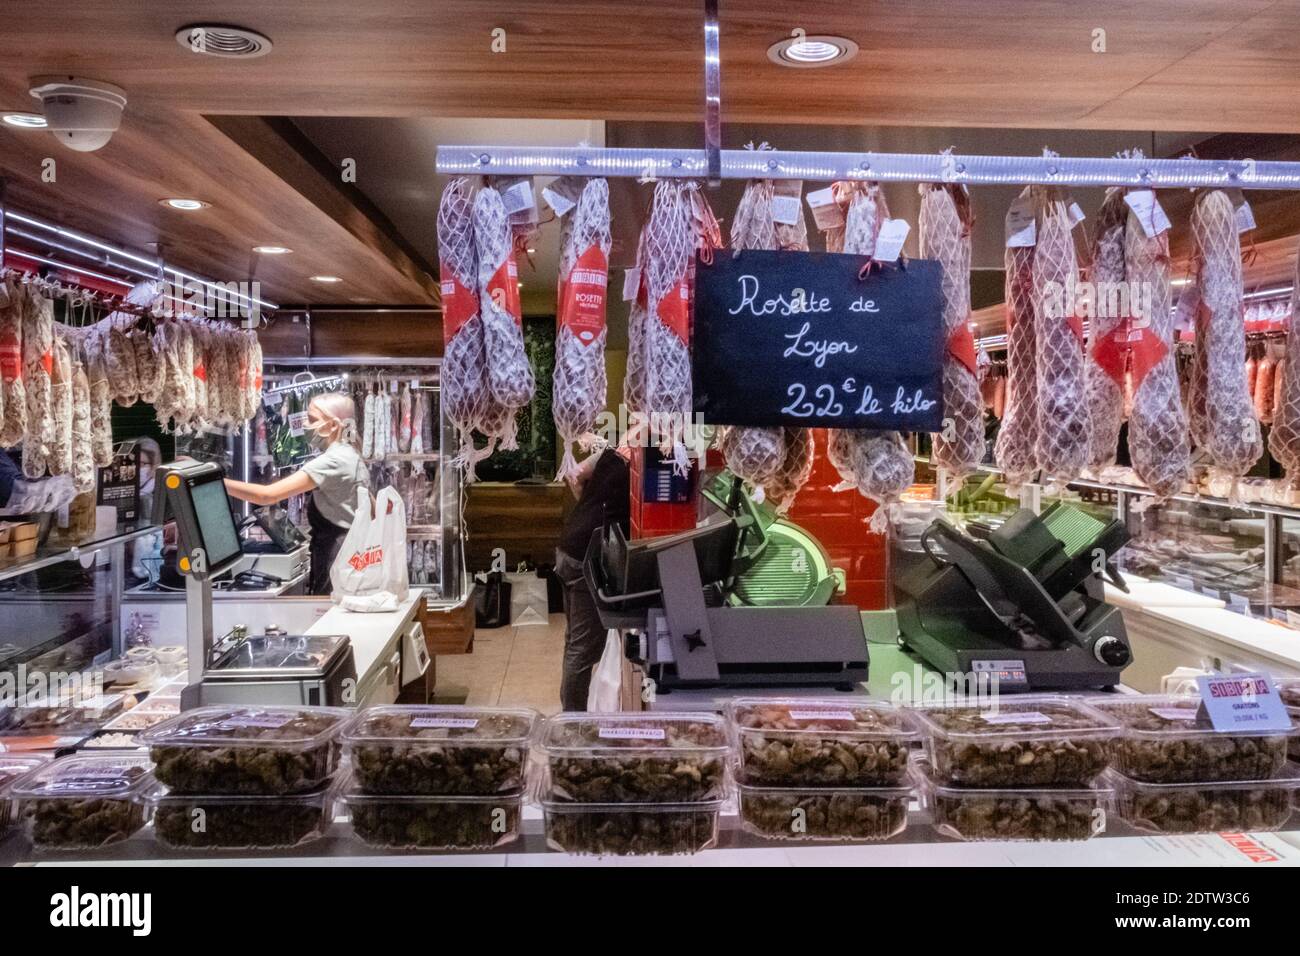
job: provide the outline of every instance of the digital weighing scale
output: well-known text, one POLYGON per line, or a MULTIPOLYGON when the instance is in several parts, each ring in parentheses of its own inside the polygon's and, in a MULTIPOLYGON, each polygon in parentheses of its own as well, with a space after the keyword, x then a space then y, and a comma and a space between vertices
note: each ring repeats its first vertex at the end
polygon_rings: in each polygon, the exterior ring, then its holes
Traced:
POLYGON ((243 552, 219 465, 186 461, 162 466, 155 480, 164 493, 155 497, 155 524, 175 520, 179 539, 178 567, 186 580, 186 635, 189 683, 180 696, 183 711, 205 704, 234 703, 332 705, 347 703, 347 691, 356 687, 356 674, 350 639, 345 635, 291 635, 276 633, 249 635, 243 627, 236 627, 216 642, 213 632, 213 579, 242 561, 243 552))

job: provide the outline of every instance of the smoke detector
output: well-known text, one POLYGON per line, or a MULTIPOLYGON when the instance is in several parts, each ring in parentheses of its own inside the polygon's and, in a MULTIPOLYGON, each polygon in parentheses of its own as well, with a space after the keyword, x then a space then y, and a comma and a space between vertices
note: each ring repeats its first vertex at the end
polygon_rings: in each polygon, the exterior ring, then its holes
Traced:
POLYGON ((193 53, 228 58, 240 58, 247 59, 261 57, 271 52, 273 42, 267 37, 254 31, 239 27, 211 24, 192 24, 177 31, 175 35, 178 44, 193 53))
POLYGON ((62 143, 75 151, 86 152, 97 150, 107 144, 119 127, 127 99, 125 91, 113 84, 69 76, 43 76, 33 78, 30 94, 41 101, 47 129, 62 143))

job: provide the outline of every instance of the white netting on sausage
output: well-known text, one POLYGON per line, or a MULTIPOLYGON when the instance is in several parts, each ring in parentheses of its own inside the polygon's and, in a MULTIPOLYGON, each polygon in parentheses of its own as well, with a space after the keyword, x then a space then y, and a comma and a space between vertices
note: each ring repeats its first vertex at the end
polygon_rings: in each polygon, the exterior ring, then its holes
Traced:
POLYGON ((508 263, 513 262, 513 238, 506 210, 499 193, 491 187, 485 187, 475 196, 473 212, 474 237, 478 260, 478 296, 487 361, 488 381, 493 397, 502 405, 515 410, 531 402, 535 388, 534 378, 527 356, 522 327, 518 318, 507 308, 511 297, 517 297, 517 291, 508 287, 515 279, 509 275, 508 263))
MULTIPOLYGON (((938 260, 942 269, 941 296, 945 341, 966 327, 970 317, 971 219, 964 187, 952 185, 922 184, 920 190, 922 197, 919 219, 920 257, 938 260)), ((951 353, 946 353, 943 369, 944 420, 942 432, 933 435, 933 460, 959 479, 975 471, 985 454, 983 410, 976 374, 951 353)))
POLYGON ((23 318, 28 292, 26 288, 16 283, 7 281, 0 289, 0 388, 3 392, 3 417, 0 421, 0 447, 13 447, 21 442, 26 431, 27 413, 27 401, 23 375, 23 346, 22 342, 23 318))
POLYGON ((1005 475, 1009 486, 1015 488, 1032 480, 1037 470, 1038 394, 1034 313, 1033 247, 1007 247, 1005 254, 1005 293, 1008 355, 1005 408, 994 450, 996 462, 1005 475))
MULTIPOLYGON (((727 428, 721 446, 728 468, 735 474, 759 487, 776 477, 786 457, 785 429, 781 427, 751 427, 736 426, 727 428)), ((733 219, 730 237, 731 247, 738 250, 758 249, 767 250, 776 249, 778 244, 777 224, 773 217, 774 183, 770 180, 751 180, 745 188, 733 219)), ((803 223, 802 207, 798 222, 803 223)))
POLYGON ((88 368, 91 440, 91 456, 95 466, 104 467, 110 464, 113 456, 113 446, 111 420, 112 395, 97 337, 92 335, 87 342, 89 364, 88 368))
POLYGON ((1096 345, 1115 330, 1124 316, 1110 314, 1106 304, 1110 298, 1105 290, 1118 288, 1126 281, 1125 244, 1129 210, 1122 189, 1115 188, 1108 191, 1097 215, 1094 229, 1090 280, 1097 292, 1090 324, 1090 335, 1085 364, 1085 401, 1089 416, 1089 465, 1096 473, 1115 463, 1124 405, 1122 389, 1112 376, 1105 371, 1095 357, 1096 345))
POLYGON ((1240 245, 1232 200, 1222 190, 1205 190, 1198 193, 1190 220, 1199 268, 1199 284, 1202 300, 1196 347, 1204 352, 1204 445, 1214 468, 1233 479, 1244 475, 1262 454, 1262 440, 1246 378, 1246 354, 1240 245))
MULTIPOLYGON (((1283 465, 1292 488, 1300 488, 1300 361, 1284 361, 1274 375, 1281 381, 1275 388, 1274 419, 1269 438, 1269 448, 1274 457, 1283 465)), ((1286 352, 1287 356, 1300 356, 1300 255, 1298 255, 1296 278, 1291 298, 1291 308, 1287 321, 1286 352)))
POLYGON ((1148 238, 1136 214, 1129 210, 1124 240, 1126 277, 1140 290, 1150 289, 1150 331, 1168 350, 1137 386, 1129 419, 1128 442, 1130 457, 1135 473, 1161 500, 1181 491, 1187 479, 1190 463, 1188 428, 1181 397, 1174 344, 1175 334, 1167 232, 1148 238))
POLYGON ((640 283, 629 305, 627 363, 624 377, 623 400, 629 414, 646 412, 645 328, 648 310, 644 300, 645 239, 648 220, 639 235, 635 268, 640 271, 640 283))
MULTIPOLYGON (((566 324, 566 316, 561 315, 557 332, 552 409, 557 430, 565 446, 557 479, 576 473, 578 466, 573 454, 573 444, 594 433, 597 417, 605 407, 607 387, 605 360, 606 330, 603 325, 590 341, 583 341, 577 331, 566 324)), ((608 183, 598 178, 587 182, 563 229, 559 278, 561 290, 565 289, 581 256, 593 248, 599 249, 607 271, 611 242, 608 183)), ((559 303, 560 310, 565 308, 567 298, 559 303)), ((587 282, 595 276, 585 276, 587 282)))
POLYGON ((51 374, 54 358, 54 334, 53 303, 42 296, 32 294, 26 298, 22 321, 23 374, 26 391, 27 425, 23 438, 23 469, 26 477, 34 479, 45 475, 54 431, 52 408, 51 374))
POLYGON ((683 435, 691 411, 692 389, 689 344, 682 338, 681 331, 672 329, 661 320, 663 311, 670 310, 678 314, 684 309, 688 317, 688 270, 695 245, 692 229, 690 184, 665 179, 656 185, 652 207, 644 235, 646 263, 647 315, 644 322, 643 344, 645 365, 645 402, 663 453, 672 455, 677 470, 684 474, 687 468, 683 435))
POLYGON ((116 402, 125 408, 137 402, 139 390, 134 347, 128 333, 127 323, 130 319, 117 312, 106 320, 105 355, 110 383, 116 402))
POLYGON ((47 460, 47 469, 51 475, 66 475, 72 471, 73 405, 72 363, 67 343, 61 335, 55 335, 51 379, 51 412, 53 427, 47 460))
MULTIPOLYGON (((480 304, 444 345, 444 358, 441 370, 441 399, 444 411, 457 432, 460 449, 456 461, 467 467, 467 480, 474 481, 473 464, 475 460, 473 430, 482 427, 487 435, 490 428, 504 429, 504 411, 493 399, 490 390, 480 304)), ((477 299, 479 295, 478 257, 474 234, 473 204, 468 183, 461 178, 448 183, 441 198, 437 226, 440 267, 443 282, 454 280, 477 299)))
MULTIPOLYGON (((846 487, 855 487, 859 493, 881 505, 872 518, 870 527, 873 532, 880 532, 888 528, 889 508, 913 482, 915 469, 912 454, 897 431, 832 430, 829 441, 836 451, 831 457, 846 487)), ((855 183, 845 221, 842 251, 847 254, 869 256, 873 254, 880 227, 889 214, 878 183, 855 183)))
POLYGON ((1059 487, 1079 477, 1089 458, 1089 415, 1084 400, 1084 349, 1070 322, 1064 291, 1077 282, 1076 256, 1067 204, 1059 190, 1034 186, 1038 241, 1034 249, 1034 318, 1037 361, 1039 410, 1036 455, 1050 487, 1059 487))
POLYGON ((89 380, 84 365, 78 360, 72 369, 72 429, 71 472, 76 493, 81 494, 94 490, 96 483, 96 472, 93 458, 92 415, 89 380))
POLYGON ((785 514, 794 503, 798 494, 810 478, 814 463, 814 447, 811 430, 802 428, 785 428, 785 444, 786 451, 780 469, 762 486, 766 500, 775 506, 778 514, 785 514))

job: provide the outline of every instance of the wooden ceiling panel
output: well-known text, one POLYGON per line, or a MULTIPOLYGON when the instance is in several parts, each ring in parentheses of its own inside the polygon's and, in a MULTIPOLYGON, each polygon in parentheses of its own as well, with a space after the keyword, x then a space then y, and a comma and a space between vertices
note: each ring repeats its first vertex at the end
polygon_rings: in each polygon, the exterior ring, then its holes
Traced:
MULTIPOLYGON (((196 113, 128 109, 121 128, 107 146, 91 154, 66 150, 45 133, 0 127, 0 173, 7 179, 7 200, 16 207, 69 228, 101 236, 131 249, 148 253, 161 242, 167 262, 220 281, 260 281, 264 298, 279 304, 337 302, 428 304, 435 300, 434 280, 389 245, 357 238, 357 230, 341 223, 196 113), (198 198, 213 204, 200 212, 181 212, 158 204, 167 197, 198 198), (287 256, 257 256, 250 249, 257 244, 285 245, 295 251, 287 256), (346 283, 329 287, 308 279, 317 274, 340 275, 346 283), (41 177, 45 159, 55 160, 53 183, 41 177)), ((0 76, 0 95, 12 98, 14 83, 0 76)))
MULTIPOLYGON (((134 104, 198 112, 291 115, 419 115, 694 120, 702 103, 701 10, 698 0, 636 4, 614 0, 504 0, 495 4, 471 0, 313 0, 308 9, 293 0, 228 0, 179 5, 163 0, 44 0, 7 14, 0 38, 0 69, 11 77, 73 68, 125 86, 134 104), (206 20, 243 25, 267 33, 275 47, 266 58, 238 62, 192 54, 174 42, 175 29, 206 20), (505 53, 491 51, 495 28, 505 30, 505 53)), ((1097 0, 926 0, 865 2, 735 0, 721 5, 725 119, 772 122, 1263 131, 1294 132, 1300 80, 1300 51, 1295 32, 1300 0, 1097 0), (766 47, 797 29, 847 35, 863 48, 854 61, 824 70, 786 70, 767 61, 766 47), (1092 52, 1094 30, 1105 30, 1106 53, 1092 52)))

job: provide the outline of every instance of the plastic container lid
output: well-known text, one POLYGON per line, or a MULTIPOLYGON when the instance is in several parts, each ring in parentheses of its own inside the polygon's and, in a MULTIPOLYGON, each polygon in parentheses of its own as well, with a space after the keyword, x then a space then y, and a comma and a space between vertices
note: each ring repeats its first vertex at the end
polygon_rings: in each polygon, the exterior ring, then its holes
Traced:
POLYGON ((25 775, 40 766, 49 762, 50 758, 47 754, 0 754, 0 800, 7 795, 7 791, 25 775))
POLYGON ((126 799, 134 797, 153 785, 151 761, 144 754, 106 753, 102 754, 79 754, 50 761, 13 784, 9 795, 15 799, 72 799, 103 798, 126 799))
POLYGON ((536 711, 526 708, 488 708, 457 705, 387 705, 367 708, 356 715, 340 733, 345 745, 384 744, 418 746, 425 743, 438 746, 482 746, 523 747, 531 740, 540 716, 536 711))
POLYGON ((250 746, 308 750, 327 744, 340 733, 352 713, 344 708, 247 705, 215 705, 190 710, 148 729, 139 735, 141 743, 148 746, 189 747, 215 747, 250 746))
POLYGON ((547 719, 541 748, 547 755, 560 757, 645 755, 663 753, 707 753, 726 754, 729 750, 723 717, 713 713, 655 713, 608 714, 563 713, 547 719))
POLYGON ((1292 717, 1300 720, 1300 678, 1274 678, 1273 683, 1292 717))
POLYGON ((906 711, 884 701, 863 699, 743 697, 730 700, 726 707, 727 720, 738 734, 791 735, 807 735, 819 738, 874 739, 919 739, 920 735, 906 711), (784 712, 783 726, 745 726, 742 721, 753 710, 784 712))
POLYGON ((1112 698, 1094 698, 1089 700, 1090 705, 1118 722, 1127 738, 1156 740, 1225 737, 1287 737, 1296 734, 1296 728, 1282 731, 1262 729, 1236 728, 1225 731, 1216 730, 1208 717, 1200 712, 1200 697, 1185 695, 1125 695, 1112 698), (1149 726, 1138 726, 1139 722, 1149 726))
POLYGON ((1008 696, 1003 694, 987 705, 967 704, 942 704, 919 707, 913 711, 926 732, 935 737, 967 742, 1004 742, 1010 740, 1049 740, 1059 738, 1103 739, 1118 736, 1121 727, 1115 720, 1078 699, 1055 695, 1008 696), (954 725, 946 726, 939 715, 947 715, 954 725), (1068 726, 1061 723, 1064 718, 1070 719, 1068 726))

